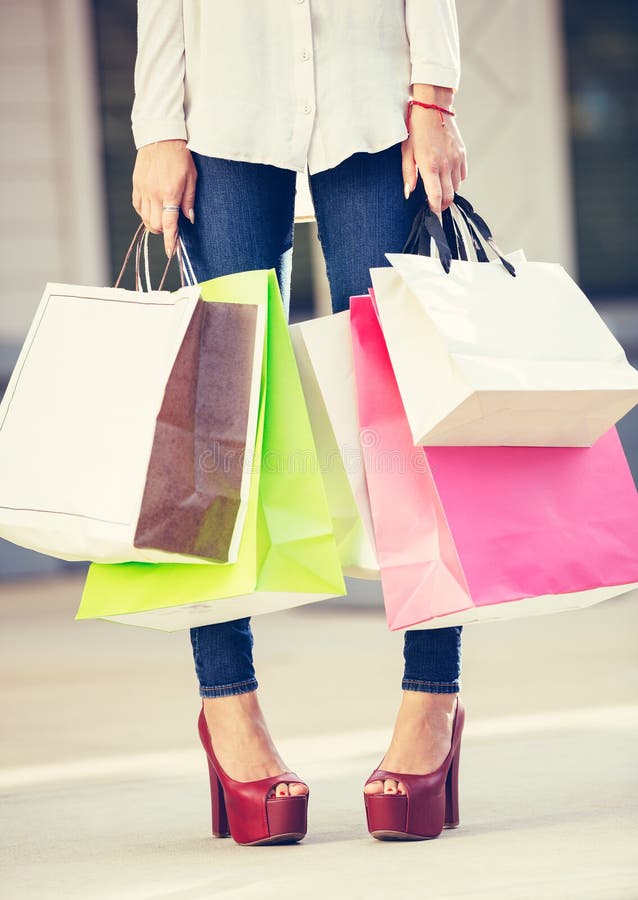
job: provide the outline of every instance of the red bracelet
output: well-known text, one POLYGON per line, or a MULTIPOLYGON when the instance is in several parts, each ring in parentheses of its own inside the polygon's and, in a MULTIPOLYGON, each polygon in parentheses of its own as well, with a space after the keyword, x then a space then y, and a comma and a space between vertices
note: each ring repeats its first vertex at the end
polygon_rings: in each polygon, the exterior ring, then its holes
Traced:
POLYGON ((436 104, 429 104, 418 101, 411 98, 408 102, 408 112, 407 123, 409 127, 410 114, 413 106, 417 106, 421 108, 434 110, 440 113, 442 127, 446 127, 443 116, 446 115, 455 116, 455 110, 452 108, 445 108, 436 104))

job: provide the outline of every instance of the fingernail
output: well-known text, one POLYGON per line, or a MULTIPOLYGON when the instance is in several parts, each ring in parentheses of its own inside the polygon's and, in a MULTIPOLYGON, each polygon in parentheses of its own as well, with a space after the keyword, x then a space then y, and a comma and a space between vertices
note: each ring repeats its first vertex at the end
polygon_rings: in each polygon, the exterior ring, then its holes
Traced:
POLYGON ((410 197, 411 193, 411 188, 409 183, 405 181, 404 188, 404 196, 407 201, 410 197))
POLYGON ((195 216, 194 211, 191 207, 188 212, 188 217, 192 225, 195 223, 195 216))

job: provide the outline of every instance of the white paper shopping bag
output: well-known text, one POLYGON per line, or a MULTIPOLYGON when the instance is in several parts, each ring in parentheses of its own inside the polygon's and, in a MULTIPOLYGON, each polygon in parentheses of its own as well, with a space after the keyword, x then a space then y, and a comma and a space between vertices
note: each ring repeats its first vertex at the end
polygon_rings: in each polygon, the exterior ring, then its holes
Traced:
POLYGON ((392 267, 373 269, 371 273, 378 312, 415 444, 432 445, 590 446, 638 402, 638 372, 630 366, 622 348, 583 293, 559 264, 518 261, 513 279, 500 264, 452 260, 448 275, 437 259, 407 254, 388 254, 392 267))
POLYGON ((349 310, 335 314, 293 324, 290 330, 327 495, 342 565, 346 575, 368 579, 380 578, 362 455, 356 401, 349 310))
POLYGON ((200 287, 184 287, 175 293, 48 284, 0 407, 0 536, 20 545, 65 559, 107 562, 228 562, 236 558, 246 506, 249 474, 241 459, 229 460, 223 451, 240 443, 245 450, 254 446, 266 320, 259 306, 238 308, 236 304, 206 304, 200 298, 200 287), (241 370, 241 399, 237 394, 233 372, 241 370))

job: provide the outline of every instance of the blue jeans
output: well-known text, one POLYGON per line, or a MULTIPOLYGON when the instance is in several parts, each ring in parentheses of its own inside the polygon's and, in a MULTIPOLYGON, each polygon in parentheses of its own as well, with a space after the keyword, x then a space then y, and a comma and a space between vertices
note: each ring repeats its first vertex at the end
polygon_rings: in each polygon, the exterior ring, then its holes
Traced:
MULTIPOLYGON (((212 158, 193 153, 198 173, 194 225, 181 216, 180 230, 198 282, 239 271, 275 268, 287 312, 289 304, 294 217, 295 172, 266 165, 212 158)), ((385 252, 401 252, 424 195, 421 183, 408 201, 404 200, 400 145, 375 154, 357 153, 333 169, 310 176, 310 184, 335 313, 348 307, 349 296, 367 291, 369 284, 369 268, 386 265, 385 252)), ((190 634, 201 697, 213 697, 244 693, 257 689, 252 653, 253 639, 249 618, 190 629, 190 634)), ((461 643, 461 626, 440 629, 406 631, 404 639, 404 670, 402 689, 450 694, 459 691, 461 643)))

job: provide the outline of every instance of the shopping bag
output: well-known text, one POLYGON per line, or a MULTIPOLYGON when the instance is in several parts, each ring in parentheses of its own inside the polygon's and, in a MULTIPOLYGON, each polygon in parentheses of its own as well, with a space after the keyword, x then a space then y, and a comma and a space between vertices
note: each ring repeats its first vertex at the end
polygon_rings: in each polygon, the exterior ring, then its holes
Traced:
POLYGON ((168 264, 158 291, 151 291, 147 251, 148 232, 141 225, 132 241, 114 289, 48 284, 0 406, 0 536, 24 546, 66 559, 177 561, 196 563, 236 560, 247 504, 249 474, 240 465, 244 450, 254 448, 265 332, 265 310, 258 305, 204 304, 198 287, 183 287, 174 294, 161 290, 168 264), (119 284, 135 247, 136 291, 120 290, 119 284), (147 288, 143 292, 139 267, 143 248, 147 288))
POLYGON ((345 590, 332 523, 276 279, 274 272, 254 271, 218 278, 200 285, 203 298, 214 302, 261 303, 267 310, 267 345, 262 374, 262 387, 254 458, 246 462, 250 472, 249 502, 237 562, 221 566, 129 563, 118 565, 93 564, 89 571, 77 618, 100 618, 172 631, 287 608, 343 594, 345 590))
POLYGON ((245 454, 254 450, 265 339, 265 309, 262 305, 199 301, 171 372, 157 420, 135 540, 135 547, 161 548, 221 562, 236 561, 248 501, 249 473, 244 467, 245 454))
MULTIPOLYGON (((441 260, 410 254, 387 254, 392 267, 372 269, 371 275, 380 319, 415 445, 452 445, 590 446, 638 402, 638 372, 629 364, 623 350, 582 291, 559 264, 521 261, 512 266, 502 255, 493 264, 453 258, 445 235, 432 215, 423 219, 441 252, 441 260)), ((476 221, 493 244, 489 229, 462 197, 456 200, 477 239, 476 221)))
POLYGON ((333 523, 334 530, 344 574, 352 577, 375 579, 380 577, 360 443, 353 366, 349 310, 335 314, 293 324, 290 331, 333 523))
POLYGON ((350 309, 360 427, 373 436, 364 456, 387 617, 390 628, 438 627, 576 609, 638 587, 638 496, 615 429, 611 429, 590 448, 482 447, 415 447, 377 315, 370 298, 353 298, 350 309))

